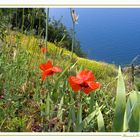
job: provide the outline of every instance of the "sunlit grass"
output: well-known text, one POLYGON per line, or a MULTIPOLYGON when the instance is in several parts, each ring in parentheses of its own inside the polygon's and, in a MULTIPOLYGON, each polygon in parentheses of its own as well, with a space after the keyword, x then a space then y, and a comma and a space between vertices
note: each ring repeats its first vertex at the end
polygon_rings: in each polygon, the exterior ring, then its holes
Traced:
MULTIPOLYGON (((30 36, 24 35, 18 32, 11 31, 9 35, 6 37, 6 41, 3 45, 0 52, 0 81, 1 79, 0 88, 1 92, 0 99, 0 131, 8 132, 10 131, 23 132, 28 131, 43 132, 41 131, 50 132, 55 132, 59 131, 68 132, 73 131, 77 132, 80 131, 89 132, 104 131, 109 132, 114 131, 138 131, 138 127, 133 129, 134 125, 128 123, 133 123, 133 118, 129 119, 123 113, 121 116, 122 123, 121 124, 121 128, 118 126, 119 120, 118 112, 120 108, 115 109, 115 104, 119 107, 122 91, 121 93, 122 87, 125 88, 123 83, 122 76, 119 69, 119 75, 122 80, 118 79, 118 85, 116 88, 117 78, 117 70, 116 66, 104 62, 100 62, 79 57, 73 53, 73 59, 71 59, 71 52, 63 48, 58 47, 52 43, 48 42, 47 61, 40 48, 40 39, 30 36), (73 91, 68 81, 69 76, 73 76, 82 70, 91 70, 96 78, 95 81, 101 82, 101 88, 86 95, 84 92, 80 91, 76 93, 73 91), (42 82, 42 76, 40 68, 39 69, 40 64, 46 63, 50 59, 54 66, 59 66, 62 70, 62 72, 49 76, 42 82), (120 98, 115 102, 115 96, 120 98), (114 118, 114 111, 115 113, 115 121, 114 118), (117 94, 115 93, 117 88, 117 94)), ((129 100, 133 100, 133 95, 138 93, 135 91, 127 93, 125 90, 122 95, 126 96, 130 95, 123 110, 129 110, 129 100)), ((140 99, 135 96, 133 103, 140 99)), ((136 84, 140 83, 137 76, 136 84)), ((137 105, 134 111, 137 110, 139 105, 137 105)), ((45 43, 42 43, 41 46, 44 47, 45 43)), ((125 100, 120 103, 125 103, 125 100)), ((128 111, 127 115, 131 114, 128 111)), ((137 118, 139 117, 137 113, 137 118)))
MULTIPOLYGON (((91 60, 80 58, 73 54, 73 59, 71 59, 71 52, 63 48, 59 48, 52 43, 48 43, 48 48, 47 59, 53 61, 53 64, 62 68, 63 72, 47 78, 42 82, 40 72, 39 65, 46 62, 46 59, 42 53, 39 47, 40 40, 32 36, 27 36, 22 34, 18 32, 10 32, 10 35, 7 36, 5 45, 3 45, 2 50, 1 59, 0 57, 1 74, 0 79, 4 82, 1 85, 1 89, 4 93, 4 97, 1 101, 1 106, 5 106, 5 108, 1 108, 1 115, 0 122, 3 127, 1 127, 1 131, 98 131, 97 125, 96 118, 90 118, 88 116, 92 111, 96 110, 96 102, 98 102, 99 106, 102 106, 101 110, 106 112, 110 110, 110 107, 113 102, 110 98, 114 99, 111 92, 115 88, 110 89, 110 93, 106 92, 116 75, 116 70, 115 66, 102 62, 98 62, 91 60), (102 85, 101 91, 93 92, 88 96, 83 93, 82 98, 82 106, 81 110, 84 114, 82 115, 83 123, 76 127, 74 126, 73 117, 78 115, 77 113, 79 105, 78 104, 79 93, 74 93, 68 83, 68 77, 75 74, 82 69, 87 69, 92 70, 97 79, 102 85), (71 111, 71 107, 76 114, 69 117, 69 108, 71 111), (84 117, 92 120, 90 124, 85 124, 84 117), (56 124, 49 124, 56 116, 56 124), (57 106, 61 103, 62 105, 58 108, 57 106), (59 112, 63 113, 61 115, 56 113, 59 112), (111 100, 107 102, 109 103, 103 101, 111 100), (73 107, 70 105, 75 104, 73 107), (58 111, 62 109, 62 112, 58 111), (7 47, 7 43, 9 44, 7 47), (93 106, 92 108, 91 103, 93 106)), ((107 131, 111 131, 111 126, 110 122, 112 117, 107 114, 103 114, 107 131)), ((74 120, 77 122, 78 120, 74 120)))

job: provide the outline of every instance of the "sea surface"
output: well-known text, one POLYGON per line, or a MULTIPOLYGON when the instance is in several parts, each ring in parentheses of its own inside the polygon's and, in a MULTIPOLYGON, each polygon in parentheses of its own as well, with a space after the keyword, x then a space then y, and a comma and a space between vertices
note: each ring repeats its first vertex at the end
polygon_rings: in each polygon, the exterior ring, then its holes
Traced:
MULTIPOLYGON (((76 11, 79 16, 78 23, 77 25, 76 23, 76 37, 80 40, 81 44, 81 48, 88 54, 88 58, 115 64, 120 65, 127 65, 132 63, 132 61, 136 64, 140 64, 140 12, 140 8, 75 8, 76 11)), ((63 22, 69 30, 72 26, 72 22, 70 12, 70 8, 50 8, 50 16, 51 18, 60 19, 61 17, 62 23, 63 22)))

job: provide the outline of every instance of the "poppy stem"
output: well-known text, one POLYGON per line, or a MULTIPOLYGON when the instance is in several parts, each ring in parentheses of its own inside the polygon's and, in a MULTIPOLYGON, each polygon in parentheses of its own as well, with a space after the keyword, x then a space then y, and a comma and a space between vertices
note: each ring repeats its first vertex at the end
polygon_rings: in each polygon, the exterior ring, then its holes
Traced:
POLYGON ((92 113, 94 108, 96 97, 96 91, 92 92, 91 91, 90 98, 89 111, 89 113, 92 113))
POLYGON ((81 105, 82 98, 82 94, 79 90, 79 101, 81 105))

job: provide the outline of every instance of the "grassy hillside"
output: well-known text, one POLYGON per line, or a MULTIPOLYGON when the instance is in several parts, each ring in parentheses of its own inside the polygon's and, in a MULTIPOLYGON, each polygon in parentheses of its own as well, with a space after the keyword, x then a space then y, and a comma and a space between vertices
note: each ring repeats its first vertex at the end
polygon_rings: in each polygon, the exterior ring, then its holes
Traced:
MULTIPOLYGON (((110 64, 103 62, 101 62, 84 58, 81 58, 79 57, 75 54, 73 54, 73 62, 77 62, 76 65, 76 66, 80 68, 81 66, 84 69, 89 69, 93 71, 97 78, 97 79, 104 80, 108 80, 113 77, 116 76, 117 70, 115 65, 110 64)), ((14 45, 17 43, 18 43, 18 39, 20 39, 20 41, 22 49, 23 49, 23 46, 31 55, 38 56, 39 56, 41 52, 40 53, 39 43, 40 45, 40 40, 32 36, 27 36, 20 33, 11 32, 11 33, 7 38, 8 42, 9 42, 14 45)), ((56 61, 63 61, 61 60, 69 61, 69 60, 71 56, 71 52, 63 48, 60 48, 58 47, 54 44, 49 42, 48 45, 48 56, 51 57, 56 61)), ((44 44, 43 44, 44 46, 46 45, 44 44)))
POLYGON ((60 48, 56 46, 52 43, 48 43, 47 60, 51 60, 54 66, 58 66, 61 67, 62 71, 61 73, 56 73, 55 75, 47 77, 44 81, 42 81, 40 73, 39 65, 46 62, 46 60, 39 47, 40 45, 40 40, 32 36, 28 36, 15 32, 10 32, 10 34, 5 38, 5 42, 1 42, 2 46, 0 52, 0 80, 2 81, 0 84, 1 93, 0 108, 0 125, 1 123, 0 131, 48 131, 46 132, 55 131, 99 131, 98 127, 98 123, 96 122, 96 118, 92 119, 90 113, 97 115, 94 111, 97 109, 97 102, 100 107, 103 114, 105 126, 106 131, 112 131, 112 126, 114 99, 114 94, 116 89, 114 85, 116 85, 116 67, 112 65, 102 62, 80 58, 73 54, 73 59, 71 59, 71 53, 65 49, 60 48), (71 88, 68 82, 69 76, 74 75, 80 71, 85 69, 92 70, 92 71, 96 78, 95 81, 101 82, 101 89, 94 91, 87 95, 81 92, 75 93, 71 88), (52 120, 57 122, 56 124, 52 124, 52 120), (80 101, 83 107, 79 106, 80 101), (92 120, 87 123, 87 121, 91 118, 92 120), (82 119, 83 120, 82 127, 81 124, 82 119), (81 111, 79 112, 79 107, 81 111))

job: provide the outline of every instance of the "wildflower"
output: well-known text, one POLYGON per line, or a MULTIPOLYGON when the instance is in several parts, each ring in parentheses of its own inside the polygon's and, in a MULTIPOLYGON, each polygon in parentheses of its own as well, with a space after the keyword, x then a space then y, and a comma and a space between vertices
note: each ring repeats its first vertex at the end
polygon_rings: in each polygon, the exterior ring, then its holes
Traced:
POLYGON ((47 51, 48 52, 47 48, 42 47, 41 50, 41 51, 44 55, 47 51))
POLYGON ((81 90, 85 93, 87 94, 92 91, 97 89, 100 88, 100 83, 98 82, 93 81, 95 80, 95 77, 91 71, 87 70, 83 70, 80 72, 75 76, 70 76, 68 82, 69 80, 69 83, 73 90, 76 92, 80 90, 81 90))
POLYGON ((79 17, 76 13, 75 10, 72 10, 71 13, 72 19, 74 23, 77 23, 79 17))
POLYGON ((40 69, 43 71, 42 74, 42 80, 43 80, 47 77, 52 75, 58 72, 61 72, 63 70, 59 67, 55 66, 54 67, 51 60, 49 60, 45 63, 40 65, 40 69))

